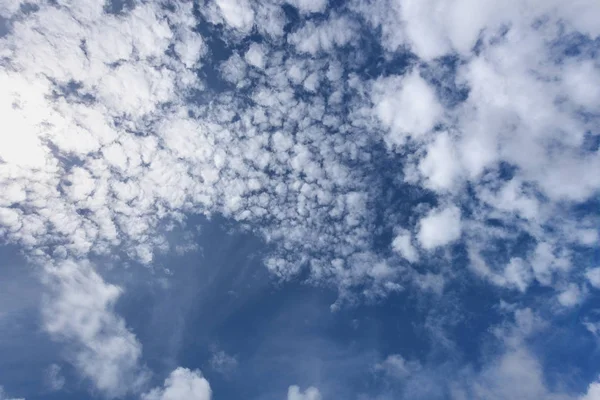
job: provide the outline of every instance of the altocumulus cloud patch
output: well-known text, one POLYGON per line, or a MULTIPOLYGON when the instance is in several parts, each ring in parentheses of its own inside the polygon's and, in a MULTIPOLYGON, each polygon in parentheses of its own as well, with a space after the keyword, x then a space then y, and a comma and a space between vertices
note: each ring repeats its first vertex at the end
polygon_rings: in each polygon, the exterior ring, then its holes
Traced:
MULTIPOLYGON (((329 319, 345 318, 351 310, 369 305, 372 311, 400 303, 413 312, 395 326, 411 326, 430 342, 420 354, 399 354, 392 345, 363 350, 364 384, 346 398, 598 399, 600 365, 573 361, 560 367, 541 347, 567 348, 560 338, 576 334, 573 354, 597 351, 598 318, 595 301, 599 285, 600 67, 598 58, 600 2, 589 0, 568 4, 563 1, 379 0, 340 2, 308 0, 254 2, 249 0, 116 2, 0 0, 0 235, 4 246, 18 249, 44 288, 38 322, 42 332, 62 349, 60 356, 44 366, 45 391, 30 396, 53 396, 77 388, 90 397, 152 399, 211 399, 214 391, 201 369, 225 372, 228 380, 243 380, 244 359, 218 349, 205 364, 178 365, 177 356, 168 361, 168 372, 153 369, 144 357, 145 348, 119 307, 132 281, 143 278, 167 288, 177 277, 162 260, 202 250, 194 241, 197 219, 227 221, 233 233, 251 233, 263 243, 257 268, 263 268, 282 293, 297 282, 334 292, 329 319), (490 309, 473 315, 479 301, 490 309)), ((340 397, 340 376, 315 373, 312 382, 285 382, 278 398, 315 400, 340 397)), ((9 325, 17 311, 0 308, 0 326, 9 325)), ((339 339, 361 329, 356 317, 339 339)), ((7 398, 12 381, 1 381, 0 398, 7 398)), ((197 297, 188 297, 190 311, 197 297)))

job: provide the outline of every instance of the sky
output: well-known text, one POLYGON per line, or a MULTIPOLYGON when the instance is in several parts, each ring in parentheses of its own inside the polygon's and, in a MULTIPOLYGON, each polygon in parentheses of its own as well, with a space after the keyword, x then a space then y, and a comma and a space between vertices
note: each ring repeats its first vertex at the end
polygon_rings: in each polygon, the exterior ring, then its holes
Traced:
POLYGON ((0 400, 87 399, 162 400, 468 400, 600 400, 600 3, 596 0, 180 0, 0 0, 0 400))

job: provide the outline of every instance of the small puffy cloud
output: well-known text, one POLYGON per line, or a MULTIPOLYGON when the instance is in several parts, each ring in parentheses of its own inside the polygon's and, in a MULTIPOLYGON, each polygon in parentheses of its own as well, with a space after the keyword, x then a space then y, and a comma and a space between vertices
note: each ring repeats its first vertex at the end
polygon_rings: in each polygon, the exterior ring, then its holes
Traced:
POLYGON ((174 50, 175 52, 182 62, 187 68, 191 68, 197 65, 200 60, 201 56, 205 54, 207 47, 200 35, 185 30, 180 39, 174 46, 174 50))
POLYGON ((425 186, 436 191, 449 191, 453 189, 461 173, 461 167, 454 149, 454 145, 450 136, 447 132, 438 133, 433 142, 427 146, 426 155, 419 163, 419 170, 425 179, 425 186))
POLYGON ((245 59, 248 64, 253 66, 259 69, 263 69, 265 65, 265 50, 263 46, 257 43, 252 43, 247 51, 245 55, 245 59))
POLYGON ((217 6, 222 17, 229 26, 245 33, 248 33, 252 28, 254 24, 254 19, 255 13, 250 3, 246 0, 216 0, 217 6))
POLYGON ((401 230, 396 236, 392 242, 392 249, 399 254, 408 261, 412 263, 418 261, 419 257, 418 253, 416 249, 412 243, 412 236, 410 232, 406 230, 401 230))
POLYGON ((320 52, 328 52, 333 50, 337 47, 341 47, 351 42, 356 35, 357 31, 357 27, 356 22, 344 16, 335 16, 318 24, 311 21, 307 22, 298 30, 288 36, 288 41, 301 53, 308 53, 314 56, 320 52))
POLYGON ((210 400, 212 396, 212 392, 208 381, 204 378, 199 370, 191 370, 186 368, 178 367, 169 376, 165 381, 163 388, 156 388, 142 396, 142 400, 210 400))
POLYGON ((221 74, 223 78, 231 83, 238 84, 245 78, 247 69, 247 65, 245 61, 239 55, 235 53, 227 59, 221 66, 221 74))
POLYGON ((306 90, 310 92, 315 92, 318 90, 320 78, 318 73, 317 72, 313 72, 304 80, 303 85, 306 90))
POLYGON ((558 300, 561 305, 565 307, 572 307, 578 304, 583 300, 584 294, 581 290, 577 284, 572 283, 568 285, 569 286, 558 295, 558 300))
POLYGON ((449 207, 433 210, 420 220, 417 238, 422 247, 427 250, 431 250, 451 243, 459 239, 461 235, 461 213, 457 206, 449 206, 449 207))
POLYGON ((507 284, 518 288, 521 292, 525 292, 533 278, 533 275, 531 270, 531 266, 529 265, 523 260, 519 258, 512 258, 506 266, 504 272, 504 278, 507 284))
POLYGON ((586 271, 585 275, 588 281, 594 288, 599 289, 600 289, 600 267, 595 267, 597 268, 591 268, 586 271))
POLYGON ((284 34, 284 29, 286 22, 286 17, 282 7, 278 4, 274 4, 266 2, 258 2, 255 20, 255 24, 258 30, 266 36, 278 38, 284 34))
POLYGON ((289 387, 288 391, 287 400, 321 400, 322 398, 320 392, 316 387, 312 387, 307 388, 303 393, 298 386, 293 385, 289 387))
POLYGON ((391 146, 399 146, 404 145, 408 137, 419 139, 432 130, 440 120, 443 114, 443 109, 438 100, 434 90, 421 76, 418 71, 416 70, 402 77, 396 76, 381 79, 376 82, 373 88, 372 99, 374 103, 374 112, 381 122, 389 131, 385 138, 387 143, 391 146))

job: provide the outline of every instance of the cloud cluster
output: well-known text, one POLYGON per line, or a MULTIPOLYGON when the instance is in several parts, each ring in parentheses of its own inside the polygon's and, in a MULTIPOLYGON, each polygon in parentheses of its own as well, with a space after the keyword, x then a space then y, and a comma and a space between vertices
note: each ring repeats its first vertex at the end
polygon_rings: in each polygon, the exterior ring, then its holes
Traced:
MULTIPOLYGON (((401 48, 408 49, 422 61, 403 76, 384 76, 375 80, 372 89, 373 112, 384 129, 383 138, 390 150, 405 157, 404 180, 433 192, 446 204, 460 204, 462 217, 455 215, 450 229, 450 214, 435 219, 433 211, 417 225, 416 236, 424 250, 453 242, 461 229, 466 233, 463 238, 470 250, 472 269, 492 283, 524 292, 534 282, 557 289, 557 302, 567 307, 582 301, 585 291, 580 272, 573 270, 574 247, 595 247, 598 241, 597 220, 592 210, 574 218, 572 210, 593 201, 600 188, 595 171, 599 168, 597 90, 583 86, 597 81, 600 73, 596 54, 576 42, 593 43, 599 32, 589 22, 589 15, 599 11, 596 3, 583 1, 573 8, 554 2, 528 1, 512 6, 470 1, 390 2, 374 2, 375 9, 392 8, 385 16, 357 4, 352 7, 363 14, 367 22, 382 29, 383 46, 391 53, 401 48), (508 261, 486 256, 501 243, 514 245, 525 236, 537 245, 526 253, 515 253, 508 261), (398 32, 391 35, 394 23, 398 32)), ((409 249, 405 235, 397 238, 393 247, 405 258, 415 260, 409 249)))
MULTIPOLYGON (((0 39, 0 114, 3 120, 0 142, 0 236, 4 242, 17 244, 39 265, 50 294, 44 306, 45 328, 52 336, 72 344, 71 362, 99 389, 111 397, 144 390, 149 373, 140 363, 142 347, 113 308, 123 288, 105 281, 90 259, 128 258, 150 266, 156 254, 170 249, 164 233, 191 214, 222 215, 261 236, 272 249, 264 264, 279 279, 291 279, 306 269, 311 283, 334 285, 344 298, 378 298, 403 289, 408 285, 441 294, 453 271, 416 271, 413 265, 430 261, 455 244, 464 247, 471 271, 495 285, 524 294, 533 283, 553 288, 557 309, 580 305, 588 291, 600 286, 597 270, 579 271, 573 264, 579 250, 598 246, 598 219, 588 206, 600 189, 598 137, 600 68, 596 53, 587 48, 600 34, 592 16, 600 12, 597 1, 584 0, 571 7, 559 1, 498 2, 461 0, 351 2, 333 9, 323 0, 289 0, 301 18, 296 24, 288 20, 281 3, 226 0, 175 3, 145 2, 113 15, 100 3, 81 0, 50 2, 0 2, 0 12, 9 29, 0 39), (411 187, 432 197, 431 205, 406 203, 401 213, 386 209, 383 172, 393 175, 400 188, 411 187), (217 61, 209 39, 199 34, 198 20, 221 36, 228 55, 217 61), (378 245, 382 228, 396 232, 384 252, 378 245), (505 257, 489 256, 499 245, 516 249, 505 257), (378 46, 362 41, 361 29, 370 33, 378 46), (398 57, 406 57, 407 68, 396 74, 398 57), (202 81, 207 64, 219 75, 202 81), (361 70, 368 63, 382 67, 380 72, 361 70), (371 48, 382 49, 376 60, 369 60, 371 48), (381 215, 402 223, 387 226, 381 215)), ((170 399, 182 390, 211 392, 200 373, 179 369, 147 398, 170 399)), ((508 364, 529 361, 518 351, 508 364)), ((294 396, 318 396, 295 388, 294 396)))

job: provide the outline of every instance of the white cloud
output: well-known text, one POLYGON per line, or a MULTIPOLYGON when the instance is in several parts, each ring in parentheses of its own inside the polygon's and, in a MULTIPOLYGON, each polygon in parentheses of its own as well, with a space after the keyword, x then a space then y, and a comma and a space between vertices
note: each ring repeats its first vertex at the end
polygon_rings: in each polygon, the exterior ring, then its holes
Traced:
POLYGON ((19 75, 3 70, 0 73, 0 84, 4 88, 0 97, 0 107, 4 127, 0 139, 0 157, 4 162, 12 165, 38 168, 44 166, 48 151, 42 144, 39 137, 40 131, 39 125, 47 116, 50 111, 39 91, 40 85, 32 84, 19 75))
POLYGON ((328 0, 287 0, 289 4, 293 5, 294 7, 298 8, 301 13, 310 13, 323 12, 327 6, 328 0))
POLYGON ((286 22, 286 17, 282 8, 278 3, 273 4, 266 2, 259 2, 255 18, 255 26, 263 35, 277 39, 281 37, 284 33, 284 29, 286 22))
MULTIPOLYGON (((22 245, 46 269, 50 294, 45 309, 45 326, 52 336, 67 343, 69 361, 102 392, 116 396, 141 390, 146 372, 140 365, 141 345, 113 308, 123 288, 105 282, 86 259, 94 255, 122 255, 150 265, 156 252, 165 251, 169 245, 160 230, 165 221, 183 221, 185 213, 220 214, 251 225, 269 242, 281 244, 267 261, 268 267, 282 278, 293 277, 307 261, 314 277, 347 287, 377 277, 377 285, 396 290, 387 268, 369 269, 364 265, 387 265, 368 251, 370 211, 361 171, 353 171, 342 161, 348 157, 359 161, 367 141, 359 136, 351 143, 342 140, 344 133, 327 134, 322 122, 327 106, 324 99, 296 100, 281 59, 274 56, 265 78, 248 73, 242 57, 232 56, 222 69, 223 76, 240 86, 253 78, 252 103, 231 93, 216 94, 209 105, 187 104, 186 96, 193 90, 203 90, 194 70, 205 51, 186 6, 167 9, 147 2, 119 16, 103 14, 102 6, 87 7, 85 1, 78 0, 69 9, 47 5, 21 19, 12 32, 2 38, 3 56, 11 60, 11 69, 2 68, 0 74, 10 90, 3 91, 1 105, 12 119, 1 135, 5 139, 24 131, 25 144, 10 142, 0 164, 0 184, 8 189, 0 194, 0 231, 8 242, 22 245), (334 268, 328 260, 344 258, 343 268, 334 268), (274 152, 268 147, 277 145, 281 152, 274 152)), ((329 50, 345 43, 347 33, 335 32, 336 27, 348 28, 348 21, 339 17, 316 34, 319 49, 329 50)), ((325 66, 308 59, 307 90, 317 91, 325 66)), ((227 14, 229 5, 222 3, 216 13, 227 14)), ((251 26, 242 19, 241 30, 251 26)))
MULTIPOLYGON (((462 216, 457 206, 442 206, 418 220, 415 232, 398 232, 391 248, 412 264, 420 259, 414 243, 429 251, 464 237, 471 251, 472 269, 493 284, 525 292, 533 280, 555 289, 558 302, 571 307, 585 296, 581 271, 571 264, 570 243, 594 244, 594 221, 580 222, 563 211, 596 195, 600 185, 598 152, 582 150, 585 133, 595 128, 600 70, 592 55, 568 57, 558 53, 563 31, 597 35, 598 2, 583 0, 572 6, 552 0, 498 3, 471 1, 376 1, 350 6, 382 31, 382 47, 393 52, 408 46, 419 58, 404 76, 387 72, 373 79, 357 73, 346 57, 322 56, 344 46, 359 46, 360 24, 353 14, 330 12, 327 18, 300 22, 298 29, 284 37, 285 16, 279 3, 218 0, 199 10, 214 24, 225 23, 225 40, 233 49, 247 46, 240 38, 254 30, 267 36, 260 44, 252 43, 243 55, 235 53, 221 65, 221 76, 237 88, 210 94, 210 104, 188 104, 187 94, 203 92, 196 68, 210 61, 206 42, 197 32, 192 2, 183 2, 169 10, 147 1, 118 16, 103 14, 103 3, 75 0, 66 7, 40 3, 39 10, 15 17, 1 41, 0 94, 0 187, 0 233, 5 241, 17 244, 39 261, 57 260, 49 269, 51 299, 46 306, 46 326, 54 336, 74 343, 69 356, 81 372, 106 393, 134 392, 145 372, 139 365, 141 346, 112 307, 123 289, 105 282, 88 261, 74 262, 98 254, 122 254, 147 264, 170 246, 159 230, 165 221, 182 221, 187 213, 222 214, 257 232, 275 249, 265 262, 270 271, 286 280, 308 267, 311 282, 333 284, 349 299, 354 287, 367 285, 362 294, 369 298, 402 289, 407 275, 416 287, 440 293, 452 275, 402 273, 373 251, 374 212, 379 194, 370 179, 373 144, 382 137, 394 156, 403 155, 396 172, 417 186, 437 192, 440 204, 465 204, 471 212, 462 216), (498 240, 511 239, 512 230, 528 234, 536 243, 531 251, 502 262, 484 259, 483 253, 498 240), (452 84, 469 90, 465 101, 456 103, 444 93, 452 84), (445 63, 431 60, 444 55, 456 56, 457 77, 445 63), (511 179, 502 177, 501 166, 513 168, 511 179), (494 219, 508 228, 491 227, 487 220, 494 219), (477 54, 470 50, 479 41, 477 54)), ((326 0, 292 2, 304 14, 325 11, 326 0)), ((533 365, 527 353, 515 351, 505 362, 533 365)), ((17 2, 1 3, 4 14, 20 13, 17 2)), ((409 206, 406 217, 414 223, 422 208, 409 206)), ((593 287, 600 286, 594 269, 584 275, 593 287)), ((364 56, 358 47, 351 53, 357 60, 364 56)))
POLYGON ((298 386, 293 385, 289 387, 288 391, 287 400, 321 400, 322 397, 318 389, 314 387, 308 387, 305 391, 301 391, 298 386))
POLYGON ((591 285, 595 288, 600 288, 600 267, 595 267, 597 268, 591 268, 586 271, 585 275, 591 285))
POLYGON ((228 25, 245 33, 249 33, 253 26, 255 13, 250 3, 246 0, 215 0, 220 13, 223 18, 228 25))
POLYGON ((265 65, 265 49, 261 45, 256 43, 252 43, 247 51, 245 55, 245 59, 247 63, 259 69, 263 69, 265 65))
POLYGON ((43 307, 44 327, 51 335, 78 348, 71 357, 71 361, 85 377, 90 379, 98 389, 111 397, 123 396, 126 392, 135 391, 142 387, 148 377, 146 371, 138 365, 141 354, 141 346, 133 334, 127 329, 123 320, 113 312, 113 307, 121 292, 119 287, 106 283, 92 268, 88 262, 65 261, 58 265, 46 267, 46 280, 53 293, 43 307))
POLYGON ((451 243, 459 239, 461 235, 461 211, 455 206, 450 206, 433 210, 420 220, 419 227, 417 234, 417 238, 422 247, 427 250, 431 250, 451 243))
POLYGON ((427 133, 431 131, 442 118, 443 110, 432 87, 422 78, 418 71, 414 70, 406 76, 401 77, 395 76, 381 79, 375 82, 372 96, 375 114, 389 131, 385 138, 389 146, 403 146, 409 137, 416 140, 420 139, 427 133))
POLYGON ((578 285, 574 284, 570 284, 569 286, 558 295, 558 300, 561 305, 565 307, 572 307, 580 303, 583 299, 584 295, 578 285))
POLYGON ((301 53, 308 53, 314 56, 321 52, 328 52, 333 50, 337 47, 341 47, 349 44, 356 35, 357 27, 354 21, 343 16, 334 16, 329 19, 321 23, 317 24, 311 21, 307 22, 298 30, 288 36, 288 41, 301 53))
POLYGON ((223 63, 221 67, 221 73, 224 79, 232 83, 239 84, 244 78, 246 74, 246 64, 242 58, 237 54, 233 54, 230 58, 223 63))
POLYGON ((588 387, 586 394, 579 399, 581 400, 600 400, 600 382, 592 382, 588 387))
POLYGON ((392 249, 399 254, 408 261, 412 263, 418 261, 419 257, 418 252, 412 244, 412 236, 410 232, 405 230, 401 230, 396 236, 392 242, 392 249))
POLYGON ((3 386, 0 385, 0 400, 26 400, 23 398, 12 398, 6 397, 7 395, 5 394, 3 386))
POLYGON ((142 396, 142 400, 210 400, 212 397, 212 392, 208 381, 204 378, 199 370, 190 370, 186 368, 179 367, 173 371, 165 381, 163 388, 156 388, 142 396))
POLYGON ((434 140, 427 148, 427 155, 419 162, 419 169, 421 173, 425 178, 425 186, 437 191, 445 191, 454 188, 460 175, 460 168, 451 138, 448 133, 443 132, 436 135, 434 140))
POLYGON ((504 272, 504 278, 507 284, 518 288, 521 292, 525 292, 533 277, 532 276, 531 267, 526 262, 519 258, 512 258, 506 266, 504 272))

